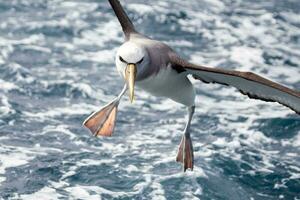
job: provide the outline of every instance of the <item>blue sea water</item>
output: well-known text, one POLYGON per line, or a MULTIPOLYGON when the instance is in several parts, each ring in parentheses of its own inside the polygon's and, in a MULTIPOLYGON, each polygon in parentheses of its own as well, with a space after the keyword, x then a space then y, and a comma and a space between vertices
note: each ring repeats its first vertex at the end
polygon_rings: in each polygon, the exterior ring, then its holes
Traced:
MULTIPOLYGON (((122 89, 123 81, 117 74, 114 64, 114 58, 117 48, 123 43, 123 34, 116 18, 106 0, 67 0, 0 0, 0 199, 189 199, 267 200, 280 199, 296 200, 300 198, 300 117, 290 110, 278 104, 252 100, 228 87, 217 85, 209 85, 194 81, 197 89, 197 108, 192 124, 192 135, 195 153, 195 170, 184 173, 175 159, 185 121, 186 109, 168 99, 154 97, 143 91, 137 89, 135 102, 132 106, 126 96, 121 103, 115 132, 112 138, 94 138, 81 124, 88 115, 114 98, 122 89)), ((300 91, 300 0, 203 0, 191 1, 169 0, 162 1, 126 0, 121 1, 139 31, 153 38, 164 41, 187 59, 195 63, 254 72, 300 91)))

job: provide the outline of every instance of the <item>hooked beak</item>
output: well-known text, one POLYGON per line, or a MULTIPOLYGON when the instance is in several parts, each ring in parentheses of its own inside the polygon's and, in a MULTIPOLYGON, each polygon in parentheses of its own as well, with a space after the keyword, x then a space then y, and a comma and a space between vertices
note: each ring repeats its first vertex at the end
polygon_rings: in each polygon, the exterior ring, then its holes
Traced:
POLYGON ((129 90, 129 95, 131 103, 133 102, 134 98, 134 89, 136 74, 137 68, 136 70, 136 65, 134 64, 128 64, 125 71, 125 79, 126 79, 129 90))

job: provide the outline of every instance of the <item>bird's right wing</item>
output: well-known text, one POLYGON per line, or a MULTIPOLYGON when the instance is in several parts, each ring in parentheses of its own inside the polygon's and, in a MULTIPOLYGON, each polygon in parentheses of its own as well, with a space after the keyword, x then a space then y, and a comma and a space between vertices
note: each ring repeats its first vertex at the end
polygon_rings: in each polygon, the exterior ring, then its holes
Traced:
POLYGON ((263 100, 264 101, 277 102, 288 107, 293 110, 300 115, 300 92, 296 91, 274 82, 260 76, 254 73, 250 72, 244 72, 231 70, 227 70, 218 68, 213 68, 202 66, 192 64, 182 59, 172 52, 170 55, 170 61, 174 68, 178 70, 182 70, 187 72, 187 74, 191 74, 195 78, 200 80, 206 83, 217 83, 225 85, 232 86, 238 89, 241 93, 246 95, 251 98, 263 100))
POLYGON ((123 32, 124 32, 126 39, 129 39, 131 33, 137 33, 135 29, 133 24, 124 10, 122 6, 119 1, 120 0, 109 0, 109 2, 115 13, 122 27, 123 32))

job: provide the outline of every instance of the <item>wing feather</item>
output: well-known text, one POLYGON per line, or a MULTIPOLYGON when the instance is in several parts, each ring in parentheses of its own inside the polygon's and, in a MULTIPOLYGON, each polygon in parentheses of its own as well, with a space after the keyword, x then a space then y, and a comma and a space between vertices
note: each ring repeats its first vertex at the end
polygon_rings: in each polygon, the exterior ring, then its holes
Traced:
POLYGON ((133 24, 124 10, 122 6, 119 1, 120 0, 109 0, 109 2, 115 13, 122 27, 122 29, 127 39, 129 39, 131 33, 137 33, 135 29, 133 24))
POLYGON ((269 80, 251 72, 244 72, 240 71, 228 70, 217 68, 213 68, 192 64, 182 59, 175 54, 171 54, 170 57, 171 63, 174 65, 180 66, 195 78, 200 80, 206 83, 217 83, 225 85, 232 86, 238 89, 241 93, 246 95, 251 98, 258 99, 265 101, 272 102, 277 102, 288 107, 293 110, 300 115, 300 92, 289 88, 282 85, 269 80))

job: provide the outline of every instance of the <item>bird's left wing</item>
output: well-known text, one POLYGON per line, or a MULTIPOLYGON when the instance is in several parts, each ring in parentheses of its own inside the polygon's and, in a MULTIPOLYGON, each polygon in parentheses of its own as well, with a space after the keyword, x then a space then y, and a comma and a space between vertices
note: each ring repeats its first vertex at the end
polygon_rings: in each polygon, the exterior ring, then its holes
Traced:
POLYGON ((288 107, 293 110, 300 115, 300 92, 286 87, 262 77, 254 73, 250 72, 245 72, 206 67, 192 64, 182 59, 172 52, 170 55, 170 61, 172 65, 175 69, 185 71, 190 74, 195 78, 200 80, 206 83, 217 83, 225 85, 232 86, 236 88, 242 93, 249 96, 250 98, 259 99, 264 101, 277 102, 288 107))
POLYGON ((137 33, 135 29, 133 24, 124 10, 122 6, 119 1, 120 0, 109 0, 109 2, 115 13, 119 21, 123 31, 127 39, 129 39, 131 33, 137 33))

